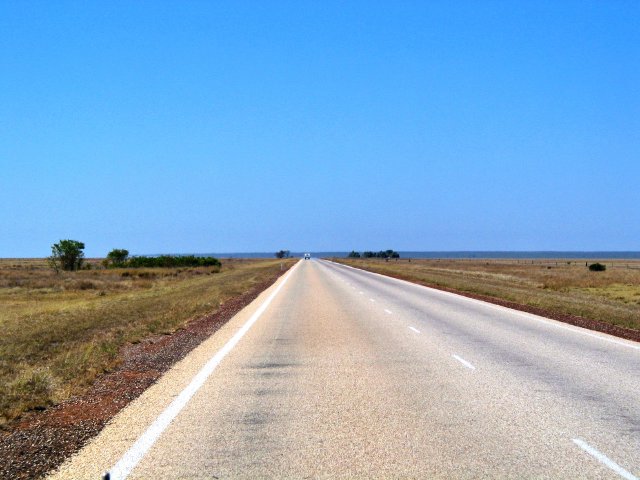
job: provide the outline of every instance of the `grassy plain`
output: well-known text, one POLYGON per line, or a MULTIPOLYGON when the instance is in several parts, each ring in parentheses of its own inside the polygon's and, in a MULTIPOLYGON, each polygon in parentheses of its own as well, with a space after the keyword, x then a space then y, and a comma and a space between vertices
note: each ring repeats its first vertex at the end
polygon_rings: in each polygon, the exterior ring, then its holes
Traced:
POLYGON ((386 261, 377 259, 333 259, 345 264, 427 285, 450 288, 458 291, 484 295, 544 309, 557 313, 576 315, 640 331, 640 260, 599 260, 608 267, 604 272, 590 272, 583 260, 560 260, 481 260, 443 259, 386 261))
MULTIPOLYGON (((191 319, 213 312, 223 303, 272 277, 280 268, 281 263, 296 260, 224 260, 222 267, 208 267, 165 269, 96 269, 55 274, 42 259, 2 259, 0 263, 0 413, 0 426, 29 410, 38 409, 61 401, 84 390, 99 373, 106 371, 116 365, 119 348, 127 342, 136 342, 151 334, 171 333, 191 319)), ((100 264, 95 259, 92 266, 96 267, 100 264)))

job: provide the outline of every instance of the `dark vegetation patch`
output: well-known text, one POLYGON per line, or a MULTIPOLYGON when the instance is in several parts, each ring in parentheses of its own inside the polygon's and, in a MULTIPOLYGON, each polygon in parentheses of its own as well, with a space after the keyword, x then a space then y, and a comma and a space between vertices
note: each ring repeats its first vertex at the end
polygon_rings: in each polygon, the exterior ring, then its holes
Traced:
POLYGON ((594 263, 588 266, 590 271, 604 271, 606 270, 606 266, 600 263, 594 263))
POLYGON ((155 257, 132 257, 117 265, 118 268, 165 268, 188 267, 220 267, 221 263, 217 258, 211 257, 197 257, 192 255, 186 256, 180 256, 163 255, 155 257))

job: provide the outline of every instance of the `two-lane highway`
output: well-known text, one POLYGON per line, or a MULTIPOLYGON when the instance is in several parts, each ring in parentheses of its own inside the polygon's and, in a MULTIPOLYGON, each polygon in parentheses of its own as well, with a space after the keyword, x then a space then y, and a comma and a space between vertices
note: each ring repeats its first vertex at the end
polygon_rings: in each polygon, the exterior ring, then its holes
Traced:
POLYGON ((114 478, 311 478, 319 477, 394 478, 634 478, 640 474, 640 345, 520 312, 324 261, 303 261, 115 418, 102 433, 56 474, 60 478, 95 478, 108 469, 114 478))

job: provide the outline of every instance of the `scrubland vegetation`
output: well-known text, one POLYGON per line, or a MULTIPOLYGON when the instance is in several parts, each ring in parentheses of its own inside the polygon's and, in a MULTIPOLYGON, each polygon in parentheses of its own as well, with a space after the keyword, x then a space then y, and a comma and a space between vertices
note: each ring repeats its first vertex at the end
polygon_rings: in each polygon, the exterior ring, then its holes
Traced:
POLYGON ((221 263, 218 259, 211 257, 197 257, 192 255, 184 256, 180 256, 160 255, 162 256, 148 257, 144 256, 140 257, 131 257, 118 264, 113 264, 109 266, 124 268, 164 268, 187 267, 220 267, 221 263))
POLYGON ((396 259, 400 259, 400 254, 392 249, 376 252, 374 251, 365 251, 361 253, 354 250, 350 252, 347 256, 347 258, 369 258, 396 259))
POLYGON ((494 297, 559 313, 575 315, 629 328, 640 330, 640 261, 622 260, 591 262, 571 260, 414 260, 402 259, 394 263, 376 259, 348 259, 335 259, 335 261, 372 271, 397 277, 423 284, 494 297), (589 269, 587 264, 602 266, 589 269))
POLYGON ((191 319, 215 311, 224 302, 247 291, 277 274, 282 266, 280 260, 227 260, 223 264, 184 268, 101 268, 100 260, 84 260, 88 270, 54 272, 46 260, 0 260, 0 380, 0 426, 28 410, 39 409, 60 401, 85 389, 97 375, 115 365, 120 347, 127 342, 136 342, 148 335, 170 333, 191 319))

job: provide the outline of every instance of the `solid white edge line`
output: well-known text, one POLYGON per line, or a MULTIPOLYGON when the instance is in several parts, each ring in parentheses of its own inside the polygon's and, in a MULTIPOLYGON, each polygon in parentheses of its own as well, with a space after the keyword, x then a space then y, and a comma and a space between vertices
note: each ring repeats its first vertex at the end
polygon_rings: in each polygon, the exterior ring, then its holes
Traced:
POLYGON ((368 274, 377 276, 400 283, 404 283, 412 286, 421 288, 447 296, 453 296, 474 303, 480 303, 487 307, 502 311, 507 311, 525 318, 538 321, 546 324, 587 336, 636 350, 640 350, 640 345, 615 337, 606 334, 601 332, 597 332, 537 315, 524 312, 499 305, 446 291, 428 287, 405 280, 403 280, 377 273, 338 263, 328 260, 323 260, 337 266, 351 269, 368 274))
POLYGON ((596 459, 600 462, 605 465, 612 470, 622 477, 628 480, 639 480, 637 477, 623 468, 603 454, 582 440, 574 437, 573 442, 596 459))
POLYGON ((222 360, 236 345, 263 313, 288 280, 299 264, 299 261, 286 275, 282 281, 277 287, 245 323, 221 349, 211 358, 207 362, 176 398, 156 419, 120 459, 109 472, 111 480, 125 480, 175 417, 177 416, 216 368, 222 360))
POLYGON ((408 328, 417 333, 420 334, 420 331, 417 329, 411 326, 408 327, 408 328))
POLYGON ((453 354, 452 357, 459 361, 461 363, 466 367, 470 369, 475 370, 476 368, 475 366, 461 357, 455 354, 453 354))

